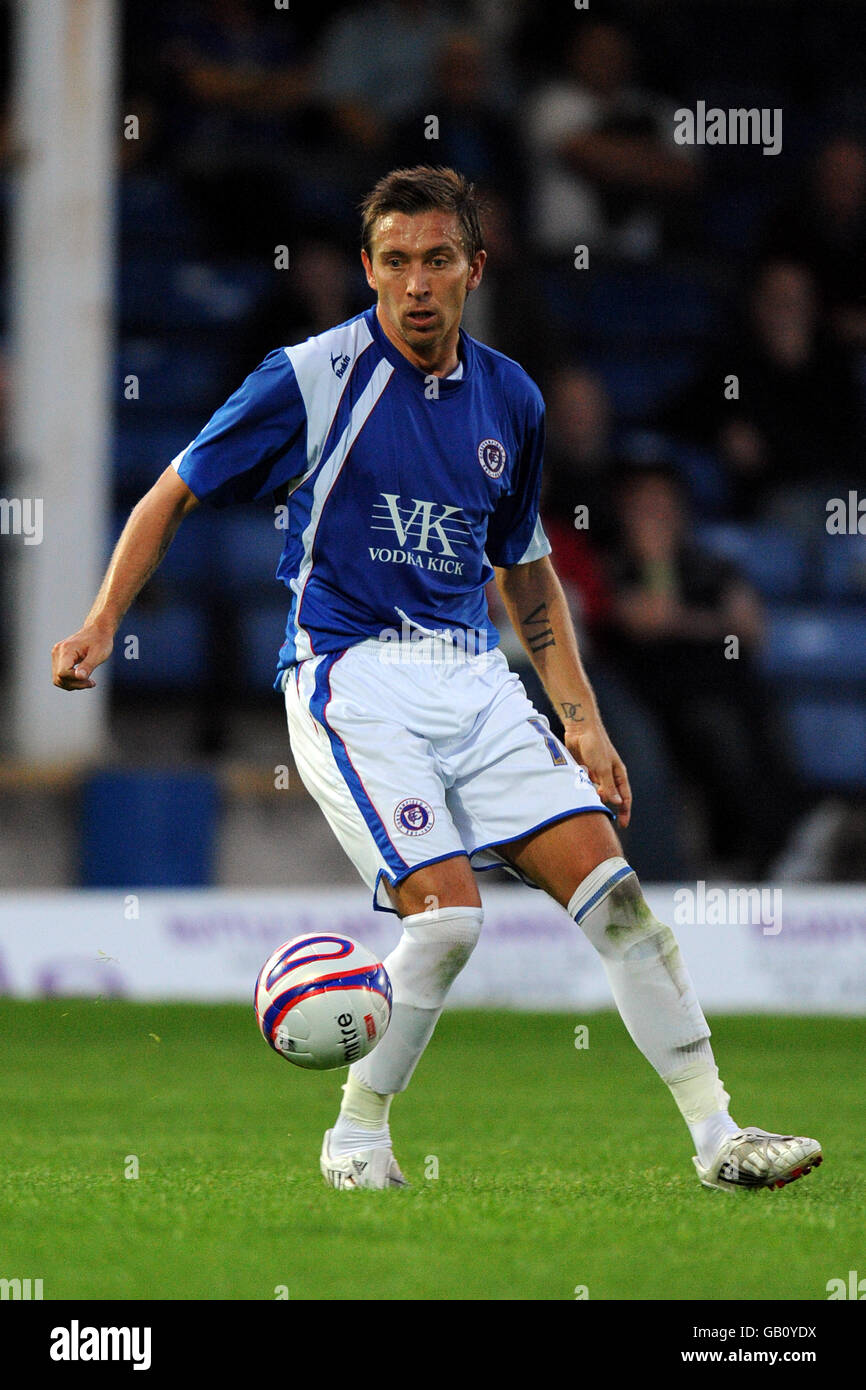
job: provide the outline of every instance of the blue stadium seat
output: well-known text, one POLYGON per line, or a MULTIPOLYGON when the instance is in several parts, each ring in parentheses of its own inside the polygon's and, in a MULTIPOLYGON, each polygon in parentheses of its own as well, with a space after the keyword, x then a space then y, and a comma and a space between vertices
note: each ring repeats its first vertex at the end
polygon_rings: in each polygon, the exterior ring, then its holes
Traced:
MULTIPOLYGON (((212 509, 202 505, 187 516, 179 528, 156 573, 159 582, 187 590, 192 597, 200 593, 214 580, 218 579, 217 566, 220 516, 212 509)), ((115 512, 105 546, 105 564, 129 516, 129 509, 120 509, 115 512)))
POLYGON ((687 482, 689 494, 699 515, 707 518, 725 513, 729 508, 730 490, 727 475, 718 457, 711 451, 699 448, 679 440, 669 439, 667 453, 687 482))
POLYGON ((120 689, 159 690, 193 690, 206 679, 208 668, 207 628, 203 610, 189 603, 164 604, 153 607, 138 602, 124 617, 117 633, 112 661, 112 677, 120 689), (137 638, 137 647, 127 640, 132 637, 137 638))
POLYGON ((708 338, 718 324, 720 295, 703 274, 693 269, 644 267, 639 270, 601 271, 592 277, 578 301, 578 314, 582 331, 597 342, 700 342, 708 338))
POLYGON ((740 525, 722 523, 703 526, 698 533, 699 542, 712 552, 734 562, 765 598, 772 599, 790 599, 801 595, 806 576, 806 559, 802 544, 797 537, 776 527, 764 525, 740 525))
POLYGON ((139 887, 167 888, 208 886, 214 882, 215 845, 219 810, 218 788, 210 772, 139 770, 135 771, 100 771, 91 775, 83 785, 80 804, 79 883, 84 888, 116 887, 131 891, 139 887))
POLYGON ((856 535, 828 535, 824 541, 821 566, 824 593, 835 599, 863 599, 866 595, 866 536, 856 535))
POLYGON ((610 396, 614 414, 623 422, 641 422, 663 404, 666 399, 688 381, 694 370, 694 358, 690 351, 673 351, 637 353, 624 353, 617 356, 588 353, 586 359, 588 366, 600 374, 610 396))
POLYGON ((283 586, 285 597, 281 597, 278 589, 275 598, 250 601, 242 605, 239 614, 240 648, 240 666, 245 683, 258 692, 271 691, 276 674, 278 652, 285 638, 286 623, 292 596, 287 588, 283 586))
POLYGON ((178 453, 188 445, 205 423, 200 414, 178 416, 170 420, 156 421, 148 417, 147 409, 139 405, 140 415, 133 419, 131 411, 121 416, 115 428, 113 439, 113 469, 116 482, 122 486, 142 491, 151 486, 178 453))
POLYGON ((195 228, 179 193, 167 178, 136 172, 127 172, 121 178, 118 191, 117 217, 122 247, 125 254, 151 254, 157 245, 168 254, 177 255, 189 252, 195 242, 195 228))
POLYGON ((796 697, 788 702, 785 712, 790 736, 790 744, 802 774, 808 781, 828 787, 851 788, 866 788, 866 704, 852 701, 825 700, 809 697, 796 697))
POLYGON ((200 412, 200 426, 206 423, 206 412, 223 392, 226 353, 219 348, 208 349, 162 342, 153 338, 134 338, 121 341, 116 355, 114 381, 116 406, 124 423, 136 417, 146 417, 151 420, 161 412, 200 412), (131 375, 137 378, 137 398, 127 399, 128 379, 131 375))
POLYGON ((812 681, 845 681, 853 683, 866 681, 866 614, 828 611, 818 608, 772 609, 768 625, 767 641, 762 654, 762 665, 766 674, 775 678, 787 680, 794 678, 812 681))
POLYGON ((168 260, 158 257, 140 257, 122 263, 119 290, 119 319, 122 327, 139 332, 143 330, 172 331, 188 328, 207 328, 234 325, 249 312, 271 282, 272 269, 244 263, 222 264, 168 260))
POLYGON ((541 307, 548 323, 551 337, 557 342, 559 351, 578 352, 585 346, 586 332, 582 317, 582 298, 579 273, 556 267, 540 271, 538 283, 541 307))
MULTIPOLYGON (((279 593, 283 586, 274 579, 282 549, 284 532, 275 528, 273 512, 267 506, 218 510, 203 503, 183 520, 157 571, 159 581, 188 590, 192 598, 214 585, 226 596, 256 592, 260 595, 279 593)), ((113 517, 104 552, 106 563, 129 515, 127 509, 118 509, 113 517)))
POLYGON ((219 534, 220 517, 214 510, 205 505, 197 508, 183 520, 159 566, 158 575, 162 581, 183 590, 190 598, 200 594, 213 583, 218 582, 219 534))
POLYGON ((265 505, 227 510, 219 516, 216 543, 219 552, 216 560, 218 581, 230 592, 257 591, 266 595, 277 587, 275 579, 276 570, 283 547, 285 532, 276 528, 274 512, 265 505))

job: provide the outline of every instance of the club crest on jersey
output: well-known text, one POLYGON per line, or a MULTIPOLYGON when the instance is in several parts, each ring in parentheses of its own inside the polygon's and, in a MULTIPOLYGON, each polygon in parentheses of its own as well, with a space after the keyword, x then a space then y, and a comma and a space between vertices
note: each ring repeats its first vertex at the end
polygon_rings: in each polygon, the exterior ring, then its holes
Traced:
POLYGON ((491 478, 495 479, 500 477, 504 469, 507 457, 506 449, 498 440, 490 438, 482 441, 478 447, 477 454, 479 462, 484 472, 491 478))
POLYGON ((394 821, 398 828, 408 835, 419 836, 428 832, 432 827, 435 819, 433 810, 426 802, 418 798, 410 798, 402 801, 397 807, 394 814, 394 821))

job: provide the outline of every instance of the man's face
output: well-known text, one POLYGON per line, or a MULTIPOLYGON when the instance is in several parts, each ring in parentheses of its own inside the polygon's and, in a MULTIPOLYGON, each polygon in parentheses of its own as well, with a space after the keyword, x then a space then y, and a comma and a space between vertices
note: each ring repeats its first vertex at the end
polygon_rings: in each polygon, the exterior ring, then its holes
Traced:
POLYGON ((773 342, 793 336, 808 335, 814 330, 817 308, 813 283, 808 272, 798 266, 779 263, 768 267, 761 279, 753 300, 753 312, 759 330, 764 338, 773 342))
POLYGON ((453 213, 431 211, 412 215, 394 212, 379 217, 372 232, 372 257, 362 250, 362 258, 369 285, 378 295, 378 318, 387 336, 410 361, 420 368, 433 372, 452 368, 460 322, 467 293, 479 284, 486 255, 482 250, 470 264, 461 237, 459 220, 453 213))
POLYGON ((651 475, 645 479, 633 480, 627 488, 621 503, 621 517, 626 536, 634 550, 641 556, 657 558, 668 557, 677 547, 685 529, 685 516, 677 489, 665 478, 651 475))

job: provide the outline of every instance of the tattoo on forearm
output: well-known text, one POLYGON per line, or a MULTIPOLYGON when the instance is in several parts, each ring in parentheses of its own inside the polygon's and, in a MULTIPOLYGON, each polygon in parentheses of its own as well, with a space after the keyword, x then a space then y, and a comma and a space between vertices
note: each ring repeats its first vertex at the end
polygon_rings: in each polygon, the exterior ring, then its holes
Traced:
POLYGON ((530 614, 520 620, 523 628, 527 630, 527 642, 530 650, 533 654, 547 647, 555 646, 555 638, 549 621, 546 603, 541 602, 530 614))
POLYGON ((563 719, 574 722, 585 722, 585 716, 581 713, 582 707, 581 703, 561 702, 560 708, 563 712, 563 719))

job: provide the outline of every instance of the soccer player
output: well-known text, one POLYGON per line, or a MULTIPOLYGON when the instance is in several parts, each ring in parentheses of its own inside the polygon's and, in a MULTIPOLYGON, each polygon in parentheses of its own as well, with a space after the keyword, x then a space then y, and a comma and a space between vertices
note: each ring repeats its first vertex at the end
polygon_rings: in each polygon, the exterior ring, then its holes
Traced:
POLYGON ((540 392, 521 367, 460 329, 465 299, 481 281, 486 256, 474 188, 454 170, 424 166, 391 172, 378 183, 363 203, 362 261, 376 304, 305 343, 272 351, 134 507, 82 629, 52 648, 54 684, 70 691, 91 688, 93 669, 108 658, 119 621, 163 556, 181 520, 201 501, 220 506, 265 497, 288 485, 289 520, 277 574, 292 593, 276 686, 284 694, 292 752, 299 772, 381 909, 399 914, 402 936, 385 962, 394 989, 390 1029, 372 1053, 350 1067, 339 1116, 325 1136, 320 1161, 325 1182, 343 1190, 406 1185, 392 1151, 389 1121, 391 1099, 406 1088, 435 1027, 450 987, 477 943, 484 916, 473 870, 500 865, 549 893, 574 919, 601 956, 618 1009, 634 1042, 669 1088, 694 1140, 700 1182, 716 1188, 781 1187, 822 1162, 817 1141, 735 1125, 710 1046, 710 1031, 670 928, 655 918, 620 847, 609 805, 627 826, 632 802, 626 770, 608 738, 578 653, 570 617, 538 516, 544 409, 540 392), (494 574, 510 618, 564 723, 564 744, 554 737, 504 660, 486 610, 485 587, 494 574))

